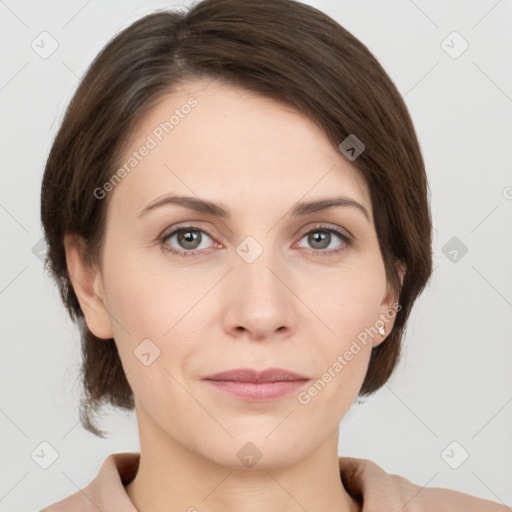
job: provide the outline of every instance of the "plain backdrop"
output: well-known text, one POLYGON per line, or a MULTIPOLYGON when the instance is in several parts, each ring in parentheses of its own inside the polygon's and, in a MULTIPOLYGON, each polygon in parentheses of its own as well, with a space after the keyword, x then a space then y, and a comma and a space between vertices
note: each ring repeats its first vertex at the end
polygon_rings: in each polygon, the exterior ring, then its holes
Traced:
MULTIPOLYGON (((393 79, 410 110, 424 155, 430 184, 434 235, 434 276, 415 306, 409 322, 402 359, 392 379, 374 396, 354 405, 340 426, 340 455, 371 459, 389 472, 399 474, 421 486, 452 488, 512 506, 512 164, 512 2, 491 0, 450 2, 421 0, 373 1, 324 1, 305 1, 332 16, 370 49, 393 79)), ((2 148, 0 202, 2 261, 0 275, 1 346, 0 459, 0 510, 12 512, 35 510, 66 497, 90 483, 109 453, 139 450, 135 414, 112 411, 100 425, 112 434, 101 440, 83 429, 78 421, 80 352, 78 330, 69 319, 53 282, 43 271, 41 256, 40 187, 46 157, 67 105, 89 63, 117 32, 152 10, 174 6, 174 2, 131 0, 101 2, 97 0, 25 1, 0 1, 0 92, 2 148), (48 446, 49 442, 58 456, 46 470, 34 461, 34 452, 48 446), (54 39, 59 47, 46 59, 32 48, 44 36, 48 52, 54 39)))

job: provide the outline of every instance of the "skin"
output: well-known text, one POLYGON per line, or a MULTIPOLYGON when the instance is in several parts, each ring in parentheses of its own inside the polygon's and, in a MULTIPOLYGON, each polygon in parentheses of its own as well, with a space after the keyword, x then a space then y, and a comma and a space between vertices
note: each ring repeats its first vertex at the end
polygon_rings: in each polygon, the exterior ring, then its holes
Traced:
POLYGON ((103 200, 109 201, 106 234, 99 264, 86 267, 79 256, 79 241, 66 237, 67 265, 89 329, 108 344, 113 337, 135 397, 141 456, 139 473, 125 489, 137 509, 154 512, 177 510, 220 511, 358 511, 360 506, 343 488, 338 469, 338 426, 356 398, 365 377, 372 347, 382 342, 392 328, 393 319, 385 325, 385 335, 374 335, 336 376, 307 404, 299 403, 298 394, 319 379, 365 328, 372 326, 397 300, 387 282, 367 186, 350 162, 331 145, 323 131, 307 117, 283 104, 221 83, 196 81, 181 86, 145 115, 132 136, 127 157, 144 143, 153 130, 193 95, 199 103, 103 200), (264 402, 250 402, 221 393, 200 379, 213 373, 240 367, 260 369, 280 367, 306 375, 311 379, 304 387, 281 398, 264 402), (233 215, 223 219, 175 205, 160 206, 138 217, 146 205, 167 193, 194 196, 223 204, 233 215), (352 198, 367 208, 370 220, 354 207, 335 207, 301 217, 290 217, 289 210, 298 202, 342 195, 352 198), (207 232, 195 246, 175 236, 160 243, 158 236, 191 223, 207 232), (251 264, 237 254, 236 248, 250 235, 264 250, 251 264), (148 367, 133 354, 144 339, 150 339, 161 353, 148 367), (318 222, 354 236, 350 245, 334 234, 323 244, 306 232, 325 233, 325 228, 315 229, 318 222), (261 452, 261 459, 249 469, 236 454, 249 441, 261 452), (180 252, 194 252, 198 257, 180 257, 163 249, 169 246, 180 252))

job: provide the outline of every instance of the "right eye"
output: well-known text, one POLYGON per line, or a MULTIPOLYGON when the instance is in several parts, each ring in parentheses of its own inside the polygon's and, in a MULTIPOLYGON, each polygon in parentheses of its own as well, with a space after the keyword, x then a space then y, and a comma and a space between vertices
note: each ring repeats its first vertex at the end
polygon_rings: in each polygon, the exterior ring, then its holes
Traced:
MULTIPOLYGON (((164 235, 161 239, 164 249, 179 256, 186 257, 191 257, 200 256, 195 252, 200 249, 201 243, 205 234, 209 239, 213 238, 203 229, 191 225, 189 226, 184 226, 174 230, 169 233, 164 235), (173 247, 169 242, 175 238, 175 243, 182 247, 173 247)), ((201 250, 205 250, 204 246, 201 250)))

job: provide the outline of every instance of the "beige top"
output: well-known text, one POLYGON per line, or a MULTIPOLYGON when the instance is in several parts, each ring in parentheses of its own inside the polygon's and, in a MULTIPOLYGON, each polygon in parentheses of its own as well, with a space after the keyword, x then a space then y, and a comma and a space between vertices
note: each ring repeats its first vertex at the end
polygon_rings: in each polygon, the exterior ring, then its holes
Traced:
MULTIPOLYGON (((362 505, 362 512, 392 512, 413 510, 417 512, 511 512, 511 508, 497 503, 452 490, 437 488, 423 488, 398 475, 388 473, 370 460, 346 457, 340 457, 339 462, 340 476, 347 492, 362 505), (409 502, 409 507, 405 507, 409 502)), ((70 496, 41 510, 40 512, 96 512, 100 510, 106 512, 138 512, 129 498, 124 487, 135 477, 138 467, 140 454, 134 452, 110 454, 105 460, 97 476, 83 489, 70 496)))

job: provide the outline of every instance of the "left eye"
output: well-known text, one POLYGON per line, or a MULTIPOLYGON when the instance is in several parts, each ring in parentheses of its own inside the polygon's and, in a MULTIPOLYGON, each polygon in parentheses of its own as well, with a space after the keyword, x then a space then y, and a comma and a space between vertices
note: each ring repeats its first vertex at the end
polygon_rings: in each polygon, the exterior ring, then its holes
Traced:
MULTIPOLYGON (((208 247, 201 247, 204 235, 212 241, 212 237, 204 230, 193 226, 187 226, 175 230, 168 234, 163 236, 161 240, 165 249, 179 256, 188 257, 198 256, 197 251, 208 247), (169 242, 175 238, 179 246, 176 250, 169 242)), ((349 236, 334 228, 322 226, 318 226, 302 234, 301 240, 306 238, 308 243, 313 245, 312 252, 318 255, 327 256, 335 254, 347 248, 351 243, 349 236), (335 248, 328 249, 332 241, 332 235, 334 235, 343 242, 335 248)))
POLYGON ((350 245, 350 240, 347 235, 346 235, 334 228, 329 228, 317 227, 305 233, 301 239, 306 238, 308 243, 312 244, 314 252, 331 253, 336 253, 343 249, 345 245, 350 245), (333 239, 333 235, 334 235, 343 242, 338 248, 330 248, 333 250, 327 251, 322 250, 328 248, 333 239))

